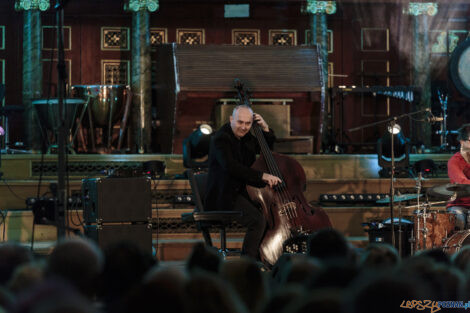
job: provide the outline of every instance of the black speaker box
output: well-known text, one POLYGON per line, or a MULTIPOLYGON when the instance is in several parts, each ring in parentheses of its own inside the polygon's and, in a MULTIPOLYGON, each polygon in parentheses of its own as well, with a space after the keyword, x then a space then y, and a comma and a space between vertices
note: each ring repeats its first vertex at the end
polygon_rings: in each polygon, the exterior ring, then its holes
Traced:
MULTIPOLYGON (((392 230, 390 226, 378 229, 372 229, 368 230, 369 236, 369 243, 387 243, 392 244, 392 230)), ((401 238, 402 250, 402 256, 411 256, 411 246, 410 239, 412 235, 413 226, 406 225, 402 225, 402 234, 401 238)), ((396 225, 394 230, 395 236, 395 246, 398 252, 399 250, 399 227, 396 225)))
POLYGON ((99 246, 103 249, 107 246, 116 243, 125 241, 136 245, 141 249, 149 253, 152 253, 152 229, 148 227, 148 224, 124 224, 98 225, 85 225, 85 235, 97 242, 99 246))
POLYGON ((86 179, 82 180, 83 211, 85 223, 128 222, 147 222, 151 215, 151 203, 152 199, 151 190, 151 182, 149 178, 143 177, 131 177, 129 178, 100 178, 86 179))

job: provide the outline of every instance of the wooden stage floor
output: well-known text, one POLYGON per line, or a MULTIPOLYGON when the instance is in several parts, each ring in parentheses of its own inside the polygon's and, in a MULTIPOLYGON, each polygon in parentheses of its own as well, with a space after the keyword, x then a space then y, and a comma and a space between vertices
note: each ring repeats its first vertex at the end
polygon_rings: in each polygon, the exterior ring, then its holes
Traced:
MULTIPOLYGON (((160 160, 166 163, 166 173, 152 182, 152 235, 153 247, 159 259, 167 261, 184 260, 191 250, 194 243, 203 240, 195 226, 181 223, 181 214, 192 211, 193 204, 185 200, 185 196, 191 194, 189 183, 185 178, 181 155, 164 155, 154 154, 132 155, 77 155, 68 155, 69 194, 80 198, 82 179, 98 177, 105 177, 104 171, 111 169, 138 169, 144 161, 160 160)), ((368 235, 362 224, 375 220, 383 220, 389 217, 389 206, 372 202, 346 201, 321 201, 321 196, 325 194, 335 195, 388 194, 391 180, 378 177, 377 155, 292 155, 303 166, 307 176, 305 196, 309 202, 320 203, 331 219, 333 227, 345 234, 350 242, 360 248, 368 243, 368 235)), ((0 240, 17 241, 29 246, 34 234, 34 249, 40 253, 48 253, 56 242, 57 232, 55 226, 43 225, 35 225, 33 235, 33 213, 26 203, 26 199, 40 195, 48 195, 50 184, 57 181, 57 155, 45 155, 42 164, 40 155, 22 154, 3 155, 0 171, 4 174, 0 186, 0 207, 1 213, 0 240)), ((448 183, 446 172, 446 164, 451 154, 422 154, 409 156, 412 164, 424 159, 432 159, 437 166, 434 175, 426 178, 422 183, 424 192, 427 188, 448 183)), ((75 204, 66 212, 70 227, 82 230, 83 216, 80 204, 75 204)), ((416 194, 416 180, 412 178, 396 178, 395 187, 401 194, 416 194)), ((228 247, 241 248, 243 229, 235 225, 228 230, 228 247)), ((402 209, 402 215, 412 219, 414 208, 402 209)), ((437 204, 432 209, 444 209, 445 204, 437 204)), ((214 242, 218 245, 218 233, 213 233, 214 242)), ((412 199, 404 204, 411 205, 415 203, 412 199)))

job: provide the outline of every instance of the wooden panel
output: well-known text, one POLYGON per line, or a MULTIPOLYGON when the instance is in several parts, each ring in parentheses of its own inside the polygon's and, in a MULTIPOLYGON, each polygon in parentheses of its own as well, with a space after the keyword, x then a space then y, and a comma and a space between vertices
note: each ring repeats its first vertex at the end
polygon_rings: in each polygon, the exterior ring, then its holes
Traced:
MULTIPOLYGON (((57 69, 58 59, 52 59, 54 60, 44 58, 42 61, 43 63, 43 96, 47 98, 48 92, 50 87, 52 98, 57 94, 57 90, 58 74, 57 69)), ((65 59, 65 69, 67 76, 65 79, 67 80, 67 83, 72 81, 72 77, 73 61, 69 59, 65 59)), ((46 53, 42 55, 47 55, 46 53)))
POLYGON ((156 101, 155 105, 156 109, 156 117, 160 122, 160 126, 156 134, 158 147, 153 148, 158 152, 171 152, 173 144, 173 136, 175 128, 175 113, 176 95, 175 93, 176 85, 173 54, 171 45, 156 45, 154 54, 155 66, 156 70, 155 75, 155 79, 156 83, 153 88, 154 90, 156 101))
POLYGON ((216 46, 212 45, 200 46, 175 45, 174 50, 176 62, 176 70, 178 83, 180 91, 233 91, 233 79, 237 78, 246 83, 247 87, 253 91, 274 92, 286 91, 287 92, 318 91, 321 86, 319 72, 317 50, 313 47, 284 47, 262 46, 216 46))
POLYGON ((313 136, 293 136, 286 138, 277 138, 272 149, 276 152, 287 154, 308 154, 313 153, 313 136))
MULTIPOLYGON (((41 42, 42 46, 42 50, 57 50, 57 37, 56 35, 57 31, 56 26, 43 25, 41 32, 42 40, 41 42)), ((69 26, 64 26, 63 30, 64 44, 64 51, 70 51, 72 48, 72 28, 69 26)))
POLYGON ((361 29, 361 51, 366 52, 389 52, 389 29, 383 28, 372 28, 366 27, 361 29))
POLYGON ((260 43, 260 30, 258 29, 233 29, 232 32, 232 44, 235 45, 241 45, 245 46, 250 45, 259 45, 260 43))
POLYGON ((4 50, 5 48, 5 25, 0 25, 0 50, 4 50))
POLYGON ((214 125, 213 120, 214 109, 217 96, 211 98, 211 94, 201 94, 200 97, 194 97, 185 93, 180 93, 178 98, 180 99, 177 104, 175 112, 173 139, 172 142, 172 148, 171 152, 179 154, 182 153, 182 146, 183 140, 189 136, 199 125, 204 123, 214 125))

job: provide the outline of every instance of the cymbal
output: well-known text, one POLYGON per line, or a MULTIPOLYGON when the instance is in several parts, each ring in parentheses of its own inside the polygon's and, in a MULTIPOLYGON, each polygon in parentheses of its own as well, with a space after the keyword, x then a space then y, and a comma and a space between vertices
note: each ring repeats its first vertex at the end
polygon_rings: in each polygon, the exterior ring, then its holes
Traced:
MULTIPOLYGON (((422 194, 418 195, 419 194, 404 194, 400 195, 395 195, 393 198, 393 202, 399 202, 412 200, 422 196, 422 194)), ((390 203, 390 197, 386 197, 375 202, 378 203, 390 203)))
MULTIPOLYGON (((401 222, 403 224, 413 224, 413 222, 407 219, 403 218, 394 217, 394 224, 399 224, 401 222)), ((391 224, 391 219, 389 218, 381 222, 384 224, 391 224)))
POLYGON ((449 184, 451 183, 443 185, 435 186, 427 190, 427 194, 430 195, 439 197, 444 198, 449 198, 453 196, 455 194, 457 194, 457 197, 464 197, 469 196, 470 198, 470 185, 466 184, 449 184))

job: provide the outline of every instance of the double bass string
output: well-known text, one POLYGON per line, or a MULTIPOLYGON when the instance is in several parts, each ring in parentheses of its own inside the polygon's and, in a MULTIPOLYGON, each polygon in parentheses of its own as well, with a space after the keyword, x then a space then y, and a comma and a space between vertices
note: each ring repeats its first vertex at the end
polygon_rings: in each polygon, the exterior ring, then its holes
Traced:
MULTIPOLYGON (((275 175, 281 178, 282 182, 278 189, 278 192, 281 198, 284 207, 283 207, 289 220, 294 223, 297 227, 295 218, 297 214, 295 206, 292 204, 291 197, 285 185, 285 183, 281 173, 274 159, 272 154, 270 153, 269 148, 265 140, 259 140, 260 144, 261 150, 265 158, 265 161, 269 170, 271 174, 275 175)), ((262 138, 264 139, 261 128, 256 124, 254 128, 255 133, 258 138, 262 138)))

